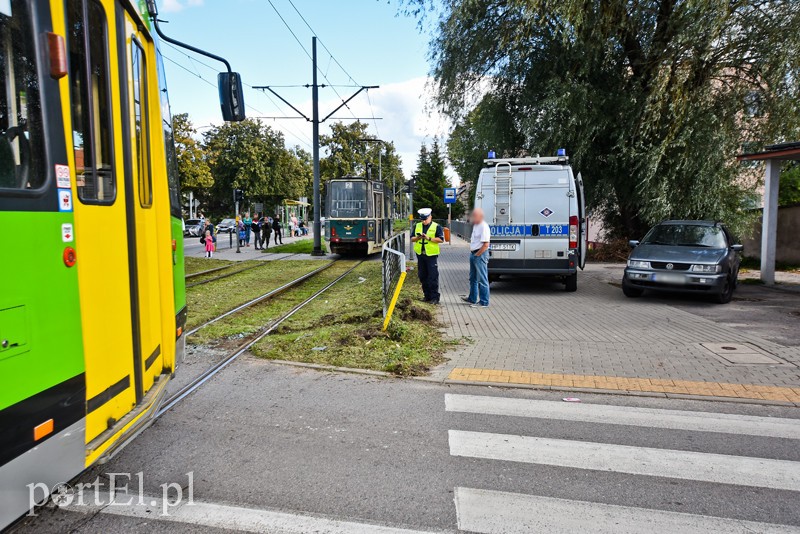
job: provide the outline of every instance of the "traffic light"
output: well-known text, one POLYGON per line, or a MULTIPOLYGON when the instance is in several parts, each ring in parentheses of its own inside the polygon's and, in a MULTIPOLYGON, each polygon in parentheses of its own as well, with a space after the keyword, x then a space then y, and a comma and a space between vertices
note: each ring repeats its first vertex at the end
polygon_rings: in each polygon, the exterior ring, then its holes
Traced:
POLYGON ((239 189, 235 189, 234 192, 234 201, 237 202, 243 202, 244 200, 244 194, 243 190, 239 189))

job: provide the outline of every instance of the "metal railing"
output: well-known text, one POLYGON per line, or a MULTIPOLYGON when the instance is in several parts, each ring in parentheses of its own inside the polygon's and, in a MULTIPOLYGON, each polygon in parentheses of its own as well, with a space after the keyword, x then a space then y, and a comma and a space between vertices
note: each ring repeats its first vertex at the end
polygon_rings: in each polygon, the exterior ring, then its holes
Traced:
POLYGON ((406 242, 406 232, 395 235, 384 243, 382 250, 382 294, 384 323, 383 330, 387 329, 390 322, 406 276, 406 256, 405 252, 406 242))
POLYGON ((472 226, 470 223, 463 221, 459 221, 453 220, 450 227, 451 229, 451 233, 461 237, 463 239, 469 240, 471 236, 472 232, 472 226))

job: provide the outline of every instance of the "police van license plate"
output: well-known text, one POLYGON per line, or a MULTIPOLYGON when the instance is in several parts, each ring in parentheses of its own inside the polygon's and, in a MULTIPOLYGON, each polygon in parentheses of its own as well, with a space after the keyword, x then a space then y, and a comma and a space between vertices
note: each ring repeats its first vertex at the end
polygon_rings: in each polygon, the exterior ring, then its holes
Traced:
POLYGON ((539 237, 562 237, 568 235, 568 225, 562 224, 539 224, 539 237))
POLYGON ((493 251, 518 251, 519 242, 491 242, 490 245, 490 249, 493 251))

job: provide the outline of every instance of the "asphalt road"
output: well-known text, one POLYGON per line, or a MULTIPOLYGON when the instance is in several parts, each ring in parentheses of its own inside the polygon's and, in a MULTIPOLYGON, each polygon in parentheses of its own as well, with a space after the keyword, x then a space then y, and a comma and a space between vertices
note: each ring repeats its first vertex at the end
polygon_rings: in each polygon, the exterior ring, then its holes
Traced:
MULTIPOLYGON (((794 408, 582 394, 580 403, 563 403, 564 393, 443 385, 437 383, 336 374, 285 367, 249 358, 234 363, 152 426, 110 463, 93 468, 80 479, 108 481, 108 473, 143 473, 143 494, 160 497, 163 484, 173 482, 188 486, 186 473, 193 472, 193 506, 176 507, 171 516, 161 516, 159 506, 71 506, 64 509, 47 508, 15 527, 14 533, 85 532, 222 532, 228 530, 275 532, 418 532, 511 532, 800 532, 800 446, 800 413, 794 408)), ((128 492, 137 492, 135 475, 128 492)))

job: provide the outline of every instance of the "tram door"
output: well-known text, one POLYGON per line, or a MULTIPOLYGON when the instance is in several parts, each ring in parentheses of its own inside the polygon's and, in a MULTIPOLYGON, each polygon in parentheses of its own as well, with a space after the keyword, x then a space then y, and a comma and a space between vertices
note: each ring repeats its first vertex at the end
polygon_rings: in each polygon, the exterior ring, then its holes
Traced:
MULTIPOLYGON (((120 144, 118 102, 113 96, 118 82, 114 65, 116 34, 114 2, 106 0, 65 0, 63 15, 68 52, 69 80, 66 84, 69 107, 67 119, 71 125, 67 138, 75 180, 74 190, 75 244, 80 292, 87 394, 86 440, 90 443, 127 414, 136 403, 129 267, 126 231, 126 194, 123 185, 123 159, 120 144)), ((54 309, 52 321, 61 311, 54 309)))
POLYGON ((118 56, 120 65, 122 118, 122 138, 125 166, 126 201, 128 217, 129 255, 133 273, 131 277, 132 293, 137 300, 133 310, 138 331, 134 331, 134 349, 138 356, 135 360, 135 384, 137 401, 141 401, 163 370, 162 320, 159 266, 164 240, 159 234, 159 210, 164 211, 164 202, 169 201, 161 195, 154 195, 153 186, 154 180, 151 150, 156 148, 155 143, 160 142, 160 122, 151 120, 158 109, 158 100, 153 98, 152 85, 156 83, 154 45, 138 28, 138 23, 133 20, 126 10, 121 15, 123 28, 118 28, 118 56))

